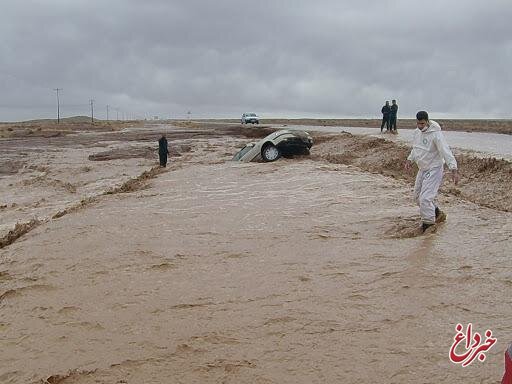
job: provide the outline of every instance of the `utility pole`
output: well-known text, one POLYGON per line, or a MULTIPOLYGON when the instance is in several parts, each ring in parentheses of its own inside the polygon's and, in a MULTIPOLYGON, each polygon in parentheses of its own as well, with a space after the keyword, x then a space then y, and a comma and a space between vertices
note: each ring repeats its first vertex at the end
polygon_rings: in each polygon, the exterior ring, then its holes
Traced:
POLYGON ((54 91, 56 91, 57 103, 57 122, 59 125, 60 121, 60 104, 59 95, 59 91, 64 90, 61 88, 55 88, 54 91))
POLYGON ((116 121, 119 121, 119 109, 118 108, 114 109, 116 110, 116 121))
POLYGON ((94 99, 90 99, 91 113, 91 123, 94 123, 94 99))
POLYGON ((109 105, 106 105, 106 119, 108 123, 109 120, 109 105))

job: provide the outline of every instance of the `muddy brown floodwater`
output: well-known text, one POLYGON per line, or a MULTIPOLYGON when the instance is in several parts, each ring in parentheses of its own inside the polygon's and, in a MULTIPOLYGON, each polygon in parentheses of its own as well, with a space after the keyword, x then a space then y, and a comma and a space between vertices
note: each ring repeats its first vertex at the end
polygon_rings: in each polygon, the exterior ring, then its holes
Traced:
MULTIPOLYGON (((366 171, 356 166, 330 162, 325 156, 245 164, 228 161, 244 139, 229 136, 189 139, 190 151, 172 160, 170 165, 138 188, 99 196, 92 204, 39 225, 0 251, 0 383, 365 383, 499 383, 503 370, 503 352, 512 338, 511 212, 486 208, 446 192, 439 200, 449 219, 431 235, 417 237, 418 211, 411 198, 411 182, 366 171), (490 328, 498 341, 484 362, 477 361, 465 369, 450 363, 448 356, 457 323, 470 323, 481 333, 490 328)), ((332 143, 318 143, 317 150, 322 154, 332 143)))

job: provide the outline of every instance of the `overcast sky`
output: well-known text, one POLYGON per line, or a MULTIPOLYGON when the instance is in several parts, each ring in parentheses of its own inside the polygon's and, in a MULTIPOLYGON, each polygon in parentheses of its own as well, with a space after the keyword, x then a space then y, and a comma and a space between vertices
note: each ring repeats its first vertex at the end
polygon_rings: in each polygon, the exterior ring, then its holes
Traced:
POLYGON ((89 99, 95 99, 95 116, 106 118, 106 104, 110 105, 110 118, 134 116, 184 117, 189 110, 193 117, 239 117, 242 112, 255 112, 264 117, 380 117, 380 109, 385 100, 398 99, 399 117, 410 118, 421 108, 438 117, 512 118, 512 0, 394 0, 384 1, 226 0, 0 0, 0 121, 56 116, 56 87, 61 88, 62 115, 89 115, 89 99))

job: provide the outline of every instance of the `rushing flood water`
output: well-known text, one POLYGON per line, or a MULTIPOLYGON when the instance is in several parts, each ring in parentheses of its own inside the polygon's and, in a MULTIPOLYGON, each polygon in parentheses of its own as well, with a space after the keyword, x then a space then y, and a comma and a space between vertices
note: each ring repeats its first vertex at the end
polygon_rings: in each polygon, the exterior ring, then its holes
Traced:
MULTIPOLYGON (((478 132, 443 131, 444 134, 450 146, 468 151, 480 152, 480 154, 476 153, 476 155, 485 156, 492 156, 512 160, 512 135, 478 132)), ((382 137, 389 140, 400 140, 408 143, 412 142, 414 129, 398 129, 398 135, 385 134, 381 134, 379 128, 344 127, 288 125, 286 126, 275 126, 276 128, 326 132, 332 133, 347 132, 354 134, 371 135, 371 136, 382 137)))
POLYGON ((216 163, 203 156, 191 160, 187 167, 171 169, 157 178, 151 188, 125 195, 114 195, 78 213, 65 216, 31 232, 25 239, 0 251, 2 266, 0 277, 3 286, 0 360, 7 362, 0 369, 0 377, 4 383, 29 383, 58 374, 68 377, 62 383, 168 382, 170 376, 178 382, 283 383, 346 382, 373 383, 377 375, 382 383, 443 382, 495 382, 502 370, 502 348, 510 335, 510 275, 503 267, 510 255, 510 215, 476 207, 451 197, 440 201, 450 220, 433 235, 400 239, 402 228, 417 225, 417 209, 410 198, 410 185, 343 166, 307 160, 287 160, 266 164, 226 162, 223 142, 210 143, 216 163), (486 361, 463 370, 448 361, 448 352, 457 322, 473 322, 478 329, 491 328, 500 342, 488 355, 486 361))
MULTIPOLYGON (((449 220, 429 236, 410 236, 419 225, 418 210, 412 201, 410 184, 348 166, 307 159, 282 159, 274 163, 240 163, 227 161, 244 140, 226 137, 195 140, 192 152, 171 160, 168 169, 144 188, 133 192, 103 196, 86 208, 41 225, 16 242, 0 250, 0 382, 8 384, 48 382, 64 384, 123 383, 278 383, 374 383, 377 376, 382 383, 490 383, 499 381, 503 368, 503 352, 512 336, 512 316, 510 263, 512 214, 480 207, 446 194, 440 198, 449 220), (449 362, 448 353, 458 323, 472 322, 481 333, 490 328, 498 341, 485 360, 464 369, 449 362)), ((76 165, 86 160, 86 152, 61 152, 58 157, 43 157, 45 169, 25 169, 46 174, 46 178, 22 173, 20 182, 30 175, 30 188, 50 189, 54 205, 84 191, 94 179, 116 181, 150 164, 149 160, 95 162, 86 172, 76 165), (48 181, 67 175, 76 185, 76 192, 53 190, 48 181)), ((16 185, 20 199, 23 194, 22 185, 16 185)), ((24 215, 35 209, 27 204, 24 215)))

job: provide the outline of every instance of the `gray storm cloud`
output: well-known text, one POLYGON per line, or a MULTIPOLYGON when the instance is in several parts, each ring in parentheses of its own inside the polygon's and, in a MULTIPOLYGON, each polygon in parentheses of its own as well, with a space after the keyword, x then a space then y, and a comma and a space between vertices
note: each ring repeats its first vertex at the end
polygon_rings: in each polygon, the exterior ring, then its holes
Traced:
POLYGON ((63 115, 88 114, 88 99, 95 99, 98 118, 104 118, 106 104, 131 116, 183 117, 189 109, 195 117, 238 117, 242 111, 255 111, 264 117, 278 116, 377 117, 384 100, 398 99, 401 117, 410 117, 419 109, 426 109, 444 117, 479 117, 510 118, 512 50, 511 6, 509 1, 370 1, 214 1, 29 1, 5 0, 0 15, 0 83, 4 91, 0 95, 0 120, 16 120, 40 117, 55 117, 55 87, 62 88, 63 115))

